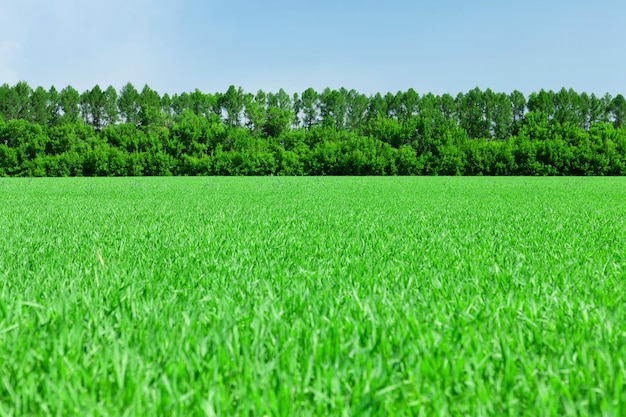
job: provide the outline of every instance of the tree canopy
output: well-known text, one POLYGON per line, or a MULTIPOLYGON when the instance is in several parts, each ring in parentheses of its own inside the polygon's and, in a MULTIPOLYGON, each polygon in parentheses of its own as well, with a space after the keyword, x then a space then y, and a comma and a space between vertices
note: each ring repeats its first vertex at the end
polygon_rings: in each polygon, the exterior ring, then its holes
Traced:
POLYGON ((626 101, 621 94, 598 96, 565 89, 534 92, 526 97, 520 92, 503 93, 475 88, 465 93, 436 95, 429 93, 421 95, 413 90, 367 96, 353 90, 327 88, 320 92, 310 88, 292 95, 281 89, 277 92, 246 92, 240 87, 230 86, 224 93, 185 92, 171 96, 159 93, 146 85, 139 90, 129 82, 118 91, 111 86, 105 88, 97 85, 81 93, 69 85, 61 90, 30 86, 24 81, 11 85, 0 85, 0 176, 240 175, 626 175, 626 101))

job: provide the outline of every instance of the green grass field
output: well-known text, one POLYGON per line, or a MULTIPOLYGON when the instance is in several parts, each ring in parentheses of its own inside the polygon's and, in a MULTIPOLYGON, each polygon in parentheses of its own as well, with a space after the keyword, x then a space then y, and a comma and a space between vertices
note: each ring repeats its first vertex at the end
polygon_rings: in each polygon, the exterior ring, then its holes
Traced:
POLYGON ((284 178, 232 178, 0 179, 0 415, 119 416, 175 415, 186 416, 366 416, 439 415, 626 416, 626 178, 284 178))

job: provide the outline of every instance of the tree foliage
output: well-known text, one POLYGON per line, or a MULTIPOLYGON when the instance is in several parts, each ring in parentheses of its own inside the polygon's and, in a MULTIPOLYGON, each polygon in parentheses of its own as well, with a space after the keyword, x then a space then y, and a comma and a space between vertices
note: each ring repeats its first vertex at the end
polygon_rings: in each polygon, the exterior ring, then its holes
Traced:
POLYGON ((526 97, 518 91, 507 94, 477 88, 455 95, 419 94, 413 90, 367 96, 354 90, 325 88, 321 93, 311 88, 293 96, 284 91, 247 93, 240 87, 230 86, 225 92, 207 93, 196 90, 173 95, 161 94, 146 85, 139 91, 129 82, 118 92, 111 86, 104 89, 97 85, 81 93, 69 85, 58 92, 56 88, 31 87, 24 81, 11 85, 0 85, 0 176, 32 176, 213 175, 626 175, 626 101, 622 94, 598 96, 562 89, 557 92, 542 90, 526 97))

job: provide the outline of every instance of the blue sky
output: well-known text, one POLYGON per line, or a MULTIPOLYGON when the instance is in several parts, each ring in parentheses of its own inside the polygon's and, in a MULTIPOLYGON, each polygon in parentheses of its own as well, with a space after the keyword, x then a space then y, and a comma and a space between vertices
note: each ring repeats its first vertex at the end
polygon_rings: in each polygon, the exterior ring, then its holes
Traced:
POLYGON ((62 88, 70 84, 81 91, 98 85, 120 88, 129 80, 139 89, 145 84, 161 93, 180 93, 198 88, 206 92, 225 91, 231 84, 252 92, 259 90, 301 92, 310 86, 321 92, 324 87, 353 89, 368 94, 413 88, 420 94, 431 92, 436 94, 465 92, 475 87, 510 92, 516 89, 526 94, 541 89, 574 88, 577 92, 626 94, 626 0, 534 0, 522 1, 500 0, 378 0, 269 0, 261 1, 173 0, 0 0, 0 83, 14 84, 21 79, 34 86, 62 88))

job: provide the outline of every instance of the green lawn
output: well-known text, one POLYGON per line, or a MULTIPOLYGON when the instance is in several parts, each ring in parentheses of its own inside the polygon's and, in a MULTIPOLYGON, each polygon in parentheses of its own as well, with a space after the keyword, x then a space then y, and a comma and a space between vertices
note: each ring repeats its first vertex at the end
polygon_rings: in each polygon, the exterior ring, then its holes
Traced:
POLYGON ((0 416, 42 415, 83 416, 160 415, 205 416, 451 415, 492 416, 626 415, 626 178, 384 178, 380 177, 262 178, 164 178, 0 179, 0 416))

